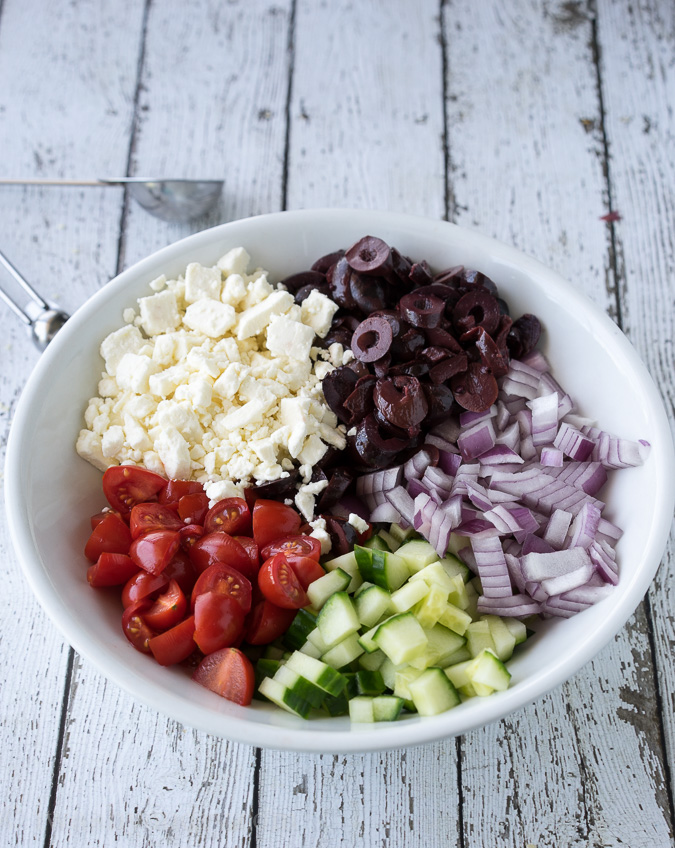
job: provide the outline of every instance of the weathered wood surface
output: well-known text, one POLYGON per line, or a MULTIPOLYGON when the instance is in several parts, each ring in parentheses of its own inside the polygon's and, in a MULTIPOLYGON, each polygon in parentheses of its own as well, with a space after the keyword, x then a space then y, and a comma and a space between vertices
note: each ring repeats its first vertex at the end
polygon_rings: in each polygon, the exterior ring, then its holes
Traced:
MULTIPOLYGON (((59 176, 161 172, 226 177, 223 203, 205 220, 174 226, 151 219, 117 190, 0 190, 1 247, 42 291, 72 309, 116 271, 171 240, 220 221, 277 209, 331 205, 394 209, 456 220, 515 244, 558 270, 618 319, 638 347, 673 409, 674 196, 672 92, 675 88, 675 9, 659 0, 582 2, 427 0, 237 2, 142 0, 42 4, 35 0, 2 0, 0 15, 0 176, 59 176), (612 205, 623 217, 611 227, 598 220, 612 205)), ((502 722, 455 740, 381 755, 317 757, 253 750, 183 728, 135 703, 70 652, 34 602, 19 571, 1 518, 0 551, 8 565, 8 588, 0 602, 5 679, 1 691, 0 842, 21 845, 288 845, 625 846, 672 844, 673 677, 672 555, 663 566, 648 599, 612 644, 562 688, 502 722)), ((1 309, 0 427, 4 446, 14 404, 37 357, 17 320, 1 309)))

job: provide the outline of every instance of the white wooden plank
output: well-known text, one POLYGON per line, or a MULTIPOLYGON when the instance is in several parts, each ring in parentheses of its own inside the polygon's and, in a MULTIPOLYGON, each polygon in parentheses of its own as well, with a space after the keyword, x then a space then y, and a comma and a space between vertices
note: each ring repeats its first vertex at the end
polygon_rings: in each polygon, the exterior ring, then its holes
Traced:
MULTIPOLYGON (((296 13, 287 205, 291 208, 326 206, 385 208, 442 218, 444 213, 442 75, 436 2, 315 3, 299 0, 296 13)), ((456 746, 454 740, 436 745, 366 756, 314 756, 262 751, 256 836, 259 845, 357 845, 418 846, 459 844, 456 746)))
MULTIPOLYGON (((142 5, 138 0, 110 3, 84 3, 57 8, 34 0, 4 0, 0 22, 0 147, 0 173, 8 177, 77 175, 82 161, 101 173, 125 164, 118 145, 130 126, 135 57, 134 28, 139 29, 142 5), (113 56, 108 49, 110 37, 120 39, 120 49, 113 56)), ((0 842, 7 845, 43 845, 50 806, 54 757, 57 750, 68 649, 32 597, 12 549, 4 521, 4 493, 0 495, 0 559, 4 564, 4 586, 0 603, 0 631, 2 635, 3 684, 0 688, 0 714, 3 718, 0 734, 0 842)), ((119 218, 119 192, 0 188, 0 247, 45 296, 55 298, 72 311, 115 271, 116 240, 103 222, 119 218)), ((20 323, 2 303, 0 307, 0 464, 4 462, 4 448, 14 407, 22 387, 39 356, 20 323)), ((10 286, 4 271, 0 284, 10 286)))
MULTIPOLYGON (((618 245, 623 317, 626 331, 646 363, 661 392, 672 421, 675 408, 675 387, 672 347, 675 336, 675 237, 675 167, 671 153, 675 126, 672 108, 672 94, 675 89, 675 7, 654 1, 633 4, 600 2, 598 6, 604 100, 607 113, 606 123, 611 155, 610 167, 614 204, 622 219, 614 225, 618 245)), ((672 612, 674 605, 675 546, 673 536, 649 595, 653 624, 663 723, 671 776, 675 758, 675 718, 672 694, 675 688, 672 646, 675 639, 672 612)), ((640 721, 641 710, 631 691, 621 693, 626 719, 640 721)))
MULTIPOLYGON (((207 218, 184 225, 168 224, 153 218, 133 204, 127 210, 121 265, 125 266, 167 243, 232 215, 245 215, 279 208, 282 182, 286 80, 286 43, 290 4, 261 2, 223 5, 201 0, 178 16, 172 3, 152 5, 148 19, 137 125, 132 158, 132 173, 162 172, 180 176, 225 175, 228 183, 221 207, 207 218), (180 52, 167 50, 167 44, 181 43, 180 52)), ((120 838, 126 846, 184 846, 187 839, 201 846, 248 845, 251 832, 256 757, 255 750, 187 729, 139 705, 87 666, 76 666, 68 720, 68 757, 63 761, 51 845, 73 844, 107 845, 120 838), (98 740, 95 762, 91 761, 90 748, 93 735, 98 740), (112 803, 109 798, 110 787, 119 787, 112 803)))
MULTIPOLYGON (((457 2, 445 6, 445 29, 448 46, 448 140, 453 175, 452 190, 458 223, 477 227, 524 249, 557 269, 615 316, 615 296, 605 225, 597 219, 607 211, 599 101, 595 85, 591 21, 581 4, 542 4, 528 0, 506 4, 457 2)), ((649 648, 642 617, 637 619, 605 652, 564 687, 506 722, 469 734, 462 744, 462 788, 465 837, 473 844, 490 846, 498 833, 502 844, 618 845, 670 840, 669 813, 660 787, 664 779, 662 755, 658 742, 658 724, 649 648), (618 709, 624 692, 641 692, 640 722, 628 722, 618 709), (502 791, 486 795, 485 788, 498 781, 502 791)))

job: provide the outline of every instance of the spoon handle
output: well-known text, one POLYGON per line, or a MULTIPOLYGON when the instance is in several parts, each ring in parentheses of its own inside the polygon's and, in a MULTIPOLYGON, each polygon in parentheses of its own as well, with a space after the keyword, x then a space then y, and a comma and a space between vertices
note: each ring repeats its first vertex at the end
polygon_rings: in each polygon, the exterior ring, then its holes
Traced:
POLYGON ((40 179, 0 179, 0 185, 33 186, 103 186, 114 185, 114 182, 95 180, 62 180, 40 179))

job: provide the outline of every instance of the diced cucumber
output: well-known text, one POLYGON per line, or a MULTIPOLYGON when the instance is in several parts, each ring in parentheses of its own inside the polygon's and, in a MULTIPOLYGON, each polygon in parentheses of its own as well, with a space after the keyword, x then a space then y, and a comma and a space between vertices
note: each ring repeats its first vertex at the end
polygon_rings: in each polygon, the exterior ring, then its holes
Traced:
POLYGON ((320 659, 323 653, 324 653, 315 643, 308 639, 299 649, 302 653, 315 658, 320 659))
POLYGON ((449 554, 456 556, 461 549, 467 547, 468 544, 467 537, 452 533, 449 542, 446 555, 449 554))
POLYGON ((523 643, 528 637, 526 625, 520 620, 510 617, 504 617, 502 620, 514 636, 516 641, 516 645, 523 643))
POLYGON ((407 662, 419 655, 425 650, 428 643, 427 638, 421 625, 412 613, 408 612, 394 616, 379 626, 373 637, 375 644, 396 664, 407 662))
POLYGON ((459 609, 466 610, 469 605, 469 598, 463 578, 459 575, 455 575, 454 577, 450 578, 453 585, 448 594, 448 602, 459 608, 459 609))
POLYGON ((430 586, 426 595, 414 608, 413 612, 422 627, 429 628, 434 626, 439 620, 441 616, 447 608, 447 592, 436 585, 430 586))
POLYGON ((284 649, 279 646, 275 644, 271 644, 266 646, 263 653, 263 658, 268 659, 281 660, 284 654, 284 649))
POLYGON ((443 667, 447 667, 453 665, 472 659, 470 652, 465 644, 464 646, 457 650, 452 656, 448 657, 443 667))
POLYGON ((416 539, 405 543, 398 548, 397 555, 404 560, 408 567, 410 575, 416 573, 431 563, 438 561, 439 557, 433 546, 424 540, 416 539))
POLYGON ((266 676, 261 682, 259 688, 259 692, 278 706, 287 711, 297 715, 303 718, 307 718, 311 711, 312 705, 289 690, 278 681, 266 676))
POLYGON ((374 722, 373 698, 366 696, 358 696, 350 699, 348 704, 350 721, 358 723, 370 723, 374 722))
POLYGON ((321 705, 326 695, 325 691, 303 677, 286 665, 282 665, 275 674, 274 679, 300 698, 310 703, 313 707, 317 707, 321 705))
POLYGON ((444 673, 457 689, 461 689, 465 686, 471 683, 470 672, 473 660, 471 659, 447 667, 444 669, 444 673))
POLYGON ((344 692, 336 696, 326 695, 321 707, 331 716, 339 716, 348 714, 348 698, 344 692))
POLYGON ((374 641, 373 637, 381 625, 392 618, 394 617, 391 616, 378 623, 364 633, 359 636, 359 642, 365 651, 369 653, 376 652, 378 648, 374 641))
POLYGON ((299 652, 294 652, 287 661, 288 667, 329 694, 334 696, 338 695, 344 690, 346 683, 345 676, 321 660, 315 659, 299 652))
POLYGON ((491 650, 496 656, 497 652, 496 647, 490 631, 489 625, 487 621, 479 620, 471 623, 468 627, 465 634, 467 641, 467 647, 474 658, 483 650, 486 649, 491 650))
POLYGON ((475 576, 469 581, 476 591, 478 595, 483 595, 482 585, 479 576, 475 576))
POLYGON ((395 721, 399 716, 403 707, 403 699, 390 695, 380 695, 373 698, 373 713, 375 722, 384 721, 395 721))
POLYGON ((396 672, 395 671, 393 693, 404 700, 412 700, 409 688, 409 684, 423 673, 423 669, 417 669, 409 666, 396 672))
POLYGON ((379 670, 386 658, 383 652, 378 649, 373 652, 361 654, 358 658, 358 662, 359 666, 366 670, 372 671, 379 670))
POLYGON ((321 656, 321 660, 336 670, 348 665, 364 653, 364 648, 360 645, 357 633, 353 633, 341 641, 333 646, 321 656))
POLYGON ((278 670, 281 664, 280 660, 265 658, 261 658, 254 664, 256 688, 258 688, 263 679, 267 677, 273 677, 278 670))
POLYGON ((346 592, 340 591, 330 596, 322 608, 317 618, 317 626, 324 641, 328 648, 340 642, 353 633, 357 632, 360 627, 360 622, 352 601, 346 592))
MULTIPOLYGON (((328 648, 318 628, 318 626, 308 634, 307 638, 307 642, 312 643, 320 652, 322 655, 328 648)), ((305 653, 307 651, 302 651, 305 653)))
POLYGON ((389 551, 395 552, 400 546, 400 544, 396 538, 389 532, 383 529, 378 532, 377 535, 384 542, 387 547, 389 551))
POLYGON ((449 577, 460 575, 465 583, 469 580, 472 574, 469 568, 457 557, 451 554, 449 554, 440 561, 449 577))
POLYGON ((395 683, 395 676, 397 672, 402 670, 408 666, 404 665, 395 665, 389 658, 385 656, 385 658, 379 670, 382 675, 385 685, 388 689, 393 691, 395 683))
POLYGON ((299 609, 288 629, 282 638, 284 644, 292 650, 296 650, 303 646, 307 640, 309 633, 315 629, 317 619, 314 614, 305 609, 299 609))
POLYGON ((404 612, 410 609, 427 595, 429 588, 427 584, 422 580, 414 582, 410 580, 391 594, 391 608, 397 612, 404 612))
POLYGON ((363 544, 363 547, 373 550, 377 550, 386 551, 390 550, 387 544, 382 537, 378 534, 373 536, 363 544))
POLYGON ((406 563, 396 554, 389 552, 368 549, 361 546, 355 546, 354 551, 360 574, 363 579, 373 583, 391 592, 399 588, 409 578, 409 572, 406 563))
POLYGON ((398 542, 399 546, 410 539, 415 530, 411 527, 404 529, 398 524, 392 524, 389 531, 390 535, 398 542))
POLYGON ((464 611, 471 616, 474 620, 478 617, 477 606, 479 595, 476 591, 470 580, 469 582, 465 584, 465 590, 468 604, 464 611))
POLYGON ((416 679, 410 682, 409 687, 412 700, 419 714, 425 716, 436 715, 460 704, 460 698, 456 688, 440 668, 428 668, 416 679))
POLYGON ((372 585, 367 589, 359 592, 354 600, 357 614, 362 625, 369 628, 373 626, 385 616, 389 609, 391 598, 392 597, 388 591, 376 585, 372 585))
POLYGON ((347 682, 347 693, 349 697, 354 697, 360 695, 368 695, 373 696, 381 694, 385 691, 385 685, 380 671, 370 671, 362 670, 357 672, 346 674, 347 682))
POLYGON ((420 580, 425 582, 430 586, 434 586, 444 591, 447 599, 448 594, 456 588, 455 578, 449 576, 442 565, 438 560, 426 566, 415 573, 411 576, 410 581, 415 582, 420 580))
MULTIPOLYGON (((354 599, 356 598, 363 592, 374 585, 374 584, 364 580, 358 588, 354 593, 354 599)), ((358 572, 358 565, 355 566, 358 572)), ((355 558, 354 560, 355 564, 356 562, 355 558)))
POLYGON ((442 613, 438 620, 439 623, 456 633, 460 635, 464 635, 468 627, 472 622, 471 616, 467 613, 450 603, 448 603, 442 613))
POLYGON ((335 593, 346 590, 351 582, 351 576, 341 568, 338 568, 328 572, 310 584, 307 590, 307 595, 314 608, 321 610, 328 598, 335 593))
POLYGON ((428 644, 427 650, 430 654, 435 655, 437 660, 435 664, 442 667, 447 664, 449 659, 459 650, 466 645, 466 639, 440 624, 436 624, 431 629, 425 629, 425 635, 427 636, 428 644))
POLYGON ((491 688, 492 690, 503 691, 508 688, 511 677, 511 675, 502 661, 489 650, 483 650, 472 662, 472 667, 470 670, 470 676, 471 682, 476 690, 477 694, 480 694, 479 686, 483 686, 491 688))
POLYGON ((512 657, 516 642, 515 637, 504 621, 500 617, 493 615, 485 615, 480 618, 488 622, 490 633, 495 644, 497 657, 502 661, 506 661, 512 657))
POLYGON ((324 565, 327 571, 335 571, 338 567, 351 576, 351 581, 346 590, 351 594, 357 591, 363 582, 359 571, 354 552, 350 551, 348 553, 327 561, 324 565))

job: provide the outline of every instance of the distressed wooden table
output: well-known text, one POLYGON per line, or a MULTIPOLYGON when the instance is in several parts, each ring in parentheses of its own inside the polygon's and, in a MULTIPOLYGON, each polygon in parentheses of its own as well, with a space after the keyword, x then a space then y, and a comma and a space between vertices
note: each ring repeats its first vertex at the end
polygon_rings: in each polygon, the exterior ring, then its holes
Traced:
MULTIPOLYGON (((223 203, 208 217, 184 226, 164 224, 148 216, 119 189, 0 188, 0 247, 42 292, 72 311, 118 271, 168 242, 225 220, 281 209, 320 206, 383 208, 449 219, 512 243, 555 268, 609 312, 636 345, 673 410, 675 263, 675 6, 671 0, 351 0, 0 0, 0 177, 66 177, 156 174, 225 177, 223 203)), ((657 846, 673 845, 674 633, 671 548, 645 601, 609 647, 564 686, 500 723, 435 745, 368 756, 311 756, 250 749, 185 728, 141 706, 74 654, 31 597, 11 548, 3 512, 0 518, 2 684, 0 688, 0 845, 60 846, 423 846, 657 846)), ((18 322, 3 305, 0 309, 0 446, 3 450, 17 397, 38 356, 18 322)))

